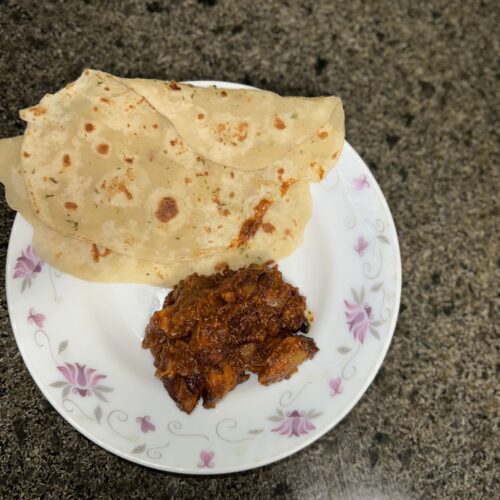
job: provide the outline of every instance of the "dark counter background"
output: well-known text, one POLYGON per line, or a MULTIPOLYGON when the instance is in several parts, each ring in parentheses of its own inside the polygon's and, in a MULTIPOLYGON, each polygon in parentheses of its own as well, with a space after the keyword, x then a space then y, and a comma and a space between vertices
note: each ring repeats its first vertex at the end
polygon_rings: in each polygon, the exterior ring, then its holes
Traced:
POLYGON ((494 390, 498 367, 499 197, 498 94, 498 38, 494 34, 500 20, 498 1, 381 1, 361 2, 291 1, 137 1, 101 1, 0 1, 0 138, 20 134, 24 128, 17 111, 76 78, 86 65, 120 75, 178 79, 212 79, 242 82, 286 94, 310 95, 338 94, 345 102, 347 138, 369 165, 385 193, 397 224, 402 252, 404 283, 400 317, 391 348, 380 373, 358 405, 337 427, 307 449, 287 459, 254 471, 215 478, 183 477, 146 469, 116 457, 81 436, 54 411, 32 381, 17 349, 9 323, 4 288, 4 263, 13 213, 0 196, 0 252, 2 260, 0 282, 0 498, 272 498, 310 499, 345 498, 492 498, 500 483, 495 482, 495 454, 498 450, 498 404, 494 390))

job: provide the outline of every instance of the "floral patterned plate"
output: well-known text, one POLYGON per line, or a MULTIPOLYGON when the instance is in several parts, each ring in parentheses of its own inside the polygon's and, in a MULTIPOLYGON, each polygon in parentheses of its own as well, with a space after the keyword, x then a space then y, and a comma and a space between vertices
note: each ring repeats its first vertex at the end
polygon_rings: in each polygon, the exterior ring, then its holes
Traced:
POLYGON ((266 387, 258 384, 254 376, 234 390, 212 410, 203 409, 200 404, 190 416, 179 411, 154 375, 151 354, 139 346, 149 317, 159 307, 168 290, 141 285, 97 284, 83 281, 60 272, 40 260, 31 246, 32 228, 19 214, 13 226, 7 258, 7 294, 11 321, 17 343, 28 369, 44 395, 61 415, 80 432, 105 449, 134 462, 159 469, 181 473, 198 474, 228 473, 258 467, 291 455, 314 441, 333 428, 353 407, 371 383, 385 356, 395 327, 400 300, 401 266, 397 236, 391 214, 378 185, 365 164, 347 142, 338 164, 320 185, 312 185, 313 215, 307 227, 304 244, 280 265, 286 279, 300 288, 316 318, 310 332, 321 349, 314 359, 303 364, 291 379, 266 387))

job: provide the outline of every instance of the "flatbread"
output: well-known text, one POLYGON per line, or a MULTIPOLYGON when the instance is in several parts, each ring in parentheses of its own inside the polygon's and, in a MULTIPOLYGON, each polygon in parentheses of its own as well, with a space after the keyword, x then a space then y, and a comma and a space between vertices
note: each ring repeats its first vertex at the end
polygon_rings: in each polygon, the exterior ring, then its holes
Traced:
MULTIPOLYGON (((94 243, 130 257, 166 263, 172 263, 220 253, 234 245, 244 223, 253 217, 261 203, 274 204, 297 178, 288 179, 282 164, 254 172, 243 172, 210 162, 188 147, 167 118, 153 108, 144 97, 137 94, 115 78, 100 72, 86 71, 79 80, 54 95, 46 96, 39 105, 20 112, 28 124, 22 150, 23 173, 35 214, 49 227, 63 234, 94 243)), ((298 237, 296 229, 274 210, 265 215, 264 220, 276 228, 276 232, 262 234, 263 245, 272 246, 279 240, 298 237)), ((293 209, 299 219, 302 206, 299 202, 293 209)), ((282 258, 278 244, 276 258, 282 258)))
MULTIPOLYGON (((227 250, 219 254, 200 258, 190 261, 180 261, 172 265, 131 258, 114 252, 108 254, 105 249, 83 241, 64 236, 35 220, 33 246, 40 257, 51 265, 62 271, 82 279, 97 282, 117 282, 140 283, 158 286, 171 287, 191 273, 210 274, 222 270, 226 265, 233 270, 256 262, 261 263, 273 260, 277 252, 276 246, 280 243, 276 242, 271 248, 259 244, 259 237, 246 248, 240 250, 227 250)), ((301 183, 293 186, 289 195, 278 203, 285 203, 293 197, 300 196, 305 203, 310 202, 310 195, 307 183, 301 183)), ((299 242, 287 240, 286 245, 280 245, 279 252, 284 257, 292 253, 302 242, 302 231, 299 242)), ((277 205, 276 210, 281 210, 277 205)))
POLYGON ((166 81, 139 79, 121 79, 124 83, 146 98, 154 107, 170 120, 184 141, 201 155, 214 162, 241 170, 250 171, 261 169, 280 159, 296 147, 316 136, 328 123, 332 123, 343 140, 343 117, 341 100, 336 97, 303 98, 299 97, 283 97, 268 91, 241 89, 226 90, 215 87, 197 87, 172 81, 166 81))
POLYGON ((227 266, 233 269, 255 262, 278 260, 290 254, 301 244, 305 227, 311 215, 310 181, 320 181, 338 159, 344 142, 344 114, 339 98, 283 98, 270 92, 204 89, 172 82, 120 79, 99 71, 85 70, 80 78, 53 95, 46 95, 38 105, 20 112, 29 125, 24 136, 0 141, 0 181, 5 185, 8 204, 23 215, 34 228, 33 246, 42 259, 65 272, 86 280, 106 282, 136 282, 169 287, 192 272, 208 274, 227 266))
MULTIPOLYGON (((210 274, 221 269, 225 266, 235 269, 253 262, 267 262, 276 252, 276 248, 263 246, 261 240, 262 234, 258 234, 247 247, 227 250, 220 254, 189 261, 179 262, 174 265, 164 264, 128 257, 105 248, 73 237, 64 235, 50 228, 38 219, 32 208, 21 172, 20 155, 23 137, 15 138, 0 140, 0 156, 2 160, 0 167, 0 180, 5 186, 9 206, 20 213, 33 227, 34 233, 32 244, 39 257, 50 265, 62 271, 82 279, 97 282, 134 282, 159 286, 171 286, 190 273, 210 274)), ((270 208, 270 212, 277 211, 280 217, 285 217, 287 207, 298 198, 306 208, 303 218, 292 220, 292 224, 298 229, 297 234, 302 235, 304 227, 310 217, 311 201, 308 183, 302 182, 293 185, 285 196, 270 208)), ((297 242, 288 238, 285 245, 281 244, 281 250, 287 255, 295 249, 297 242)))

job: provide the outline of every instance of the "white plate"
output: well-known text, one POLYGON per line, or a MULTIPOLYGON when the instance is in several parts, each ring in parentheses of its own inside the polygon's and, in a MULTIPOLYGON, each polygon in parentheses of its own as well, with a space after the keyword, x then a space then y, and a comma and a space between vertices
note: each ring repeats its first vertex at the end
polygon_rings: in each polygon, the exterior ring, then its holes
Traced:
POLYGON ((286 279, 299 287, 315 317, 310 333, 321 349, 314 359, 303 364, 291 379, 266 387, 258 384, 254 376, 231 392, 211 411, 198 406, 190 416, 178 410, 155 376, 151 354, 139 346, 151 312, 159 308, 167 290, 141 285, 94 284, 62 273, 39 261, 31 248, 32 228, 21 216, 17 215, 11 234, 7 260, 7 295, 12 326, 21 354, 32 376, 45 396, 59 413, 80 432, 105 449, 131 461, 162 470, 193 474, 214 474, 240 471, 264 465, 290 455, 310 444, 335 426, 353 407, 371 383, 385 356, 396 324, 401 288, 401 264, 397 237, 390 211, 376 182, 365 164, 347 142, 336 168, 318 185, 312 185, 313 215, 306 229, 305 243, 279 265, 286 279))

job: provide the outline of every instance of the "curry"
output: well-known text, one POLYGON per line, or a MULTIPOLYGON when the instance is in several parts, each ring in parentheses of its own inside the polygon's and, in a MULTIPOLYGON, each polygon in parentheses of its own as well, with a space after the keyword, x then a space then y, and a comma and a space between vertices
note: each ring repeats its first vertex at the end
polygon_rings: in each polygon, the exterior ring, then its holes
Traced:
POLYGON ((181 410, 191 414, 201 397, 205 408, 212 408, 230 391, 250 377, 249 373, 255 373, 261 384, 268 385, 290 377, 302 362, 312 358, 318 350, 314 340, 300 334, 309 332, 309 323, 306 317, 306 301, 296 288, 285 282, 276 265, 252 265, 235 271, 228 269, 210 276, 193 274, 175 286, 165 299, 162 309, 154 313, 147 327, 142 347, 151 349, 156 369, 156 376, 161 379, 166 390, 181 410))

